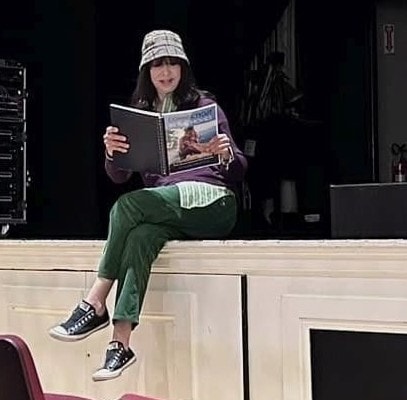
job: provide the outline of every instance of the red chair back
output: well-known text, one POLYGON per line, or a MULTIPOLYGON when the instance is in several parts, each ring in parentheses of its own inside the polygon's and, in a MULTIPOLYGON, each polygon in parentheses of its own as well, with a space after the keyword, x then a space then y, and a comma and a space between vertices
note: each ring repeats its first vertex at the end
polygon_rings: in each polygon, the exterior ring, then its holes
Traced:
POLYGON ((0 400, 45 400, 43 392, 37 373, 29 348, 23 340, 17 336, 13 335, 0 335, 0 400))
MULTIPOLYGON (((80 397, 71 395, 46 393, 44 394, 30 349, 24 340, 16 335, 10 334, 4 334, 0 336, 0 400, 90 400, 80 397)), ((125 394, 119 400, 157 400, 151 398, 135 395, 137 394, 125 394)))
POLYGON ((158 400, 160 399, 155 399, 148 397, 141 396, 139 395, 133 394, 127 393, 129 394, 125 394, 118 400, 158 400))

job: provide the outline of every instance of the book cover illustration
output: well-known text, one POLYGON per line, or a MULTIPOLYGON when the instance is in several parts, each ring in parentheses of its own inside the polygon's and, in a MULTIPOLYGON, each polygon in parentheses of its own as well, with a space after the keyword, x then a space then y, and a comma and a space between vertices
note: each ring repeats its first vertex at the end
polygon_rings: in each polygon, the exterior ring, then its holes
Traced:
POLYGON ((221 158, 211 152, 211 146, 218 133, 217 107, 215 103, 195 109, 162 114, 164 122, 169 173, 173 173, 200 167, 219 164, 221 158))

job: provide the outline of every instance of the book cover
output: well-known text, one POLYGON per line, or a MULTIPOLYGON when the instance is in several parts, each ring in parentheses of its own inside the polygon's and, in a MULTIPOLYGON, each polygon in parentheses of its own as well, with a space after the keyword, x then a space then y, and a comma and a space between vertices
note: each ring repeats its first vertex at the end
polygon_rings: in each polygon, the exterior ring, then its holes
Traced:
POLYGON ((111 125, 118 127, 121 133, 127 137, 130 147, 128 153, 124 154, 117 152, 113 153, 113 162, 120 168, 129 169, 140 172, 146 171, 166 175, 192 169, 212 165, 220 164, 220 157, 211 153, 211 144, 218 134, 217 105, 212 104, 190 110, 165 113, 159 113, 141 110, 132 107, 110 104, 111 125))

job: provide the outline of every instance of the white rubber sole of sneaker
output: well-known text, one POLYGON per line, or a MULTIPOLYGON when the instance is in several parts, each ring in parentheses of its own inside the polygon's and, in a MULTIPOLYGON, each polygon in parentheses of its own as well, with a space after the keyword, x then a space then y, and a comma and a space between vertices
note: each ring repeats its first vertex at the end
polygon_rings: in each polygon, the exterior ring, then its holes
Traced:
POLYGON ((135 354, 134 357, 127 362, 122 368, 115 371, 110 371, 102 369, 97 370, 92 376, 92 380, 96 382, 99 381, 104 381, 116 378, 120 376, 124 370, 130 366, 135 362, 137 361, 137 358, 135 354))
POLYGON ((51 328, 48 332, 51 337, 58 340, 66 342, 73 342, 82 340, 86 338, 96 332, 105 328, 109 325, 109 321, 106 321, 106 322, 94 329, 86 333, 78 335, 68 335, 55 330, 56 327, 51 328))

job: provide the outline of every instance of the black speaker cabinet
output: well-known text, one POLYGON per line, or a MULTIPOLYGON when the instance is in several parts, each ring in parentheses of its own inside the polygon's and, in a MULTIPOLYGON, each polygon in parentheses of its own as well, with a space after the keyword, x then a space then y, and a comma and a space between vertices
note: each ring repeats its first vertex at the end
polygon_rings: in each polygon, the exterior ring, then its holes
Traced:
POLYGON ((1 226, 0 236, 7 232, 9 224, 26 223, 26 198, 27 176, 26 153, 26 68, 16 61, 0 59, 0 228, 1 226))
POLYGON ((371 183, 367 184, 330 185, 330 192, 331 234, 332 238, 381 238, 385 239, 394 238, 407 238, 407 183, 371 183))

